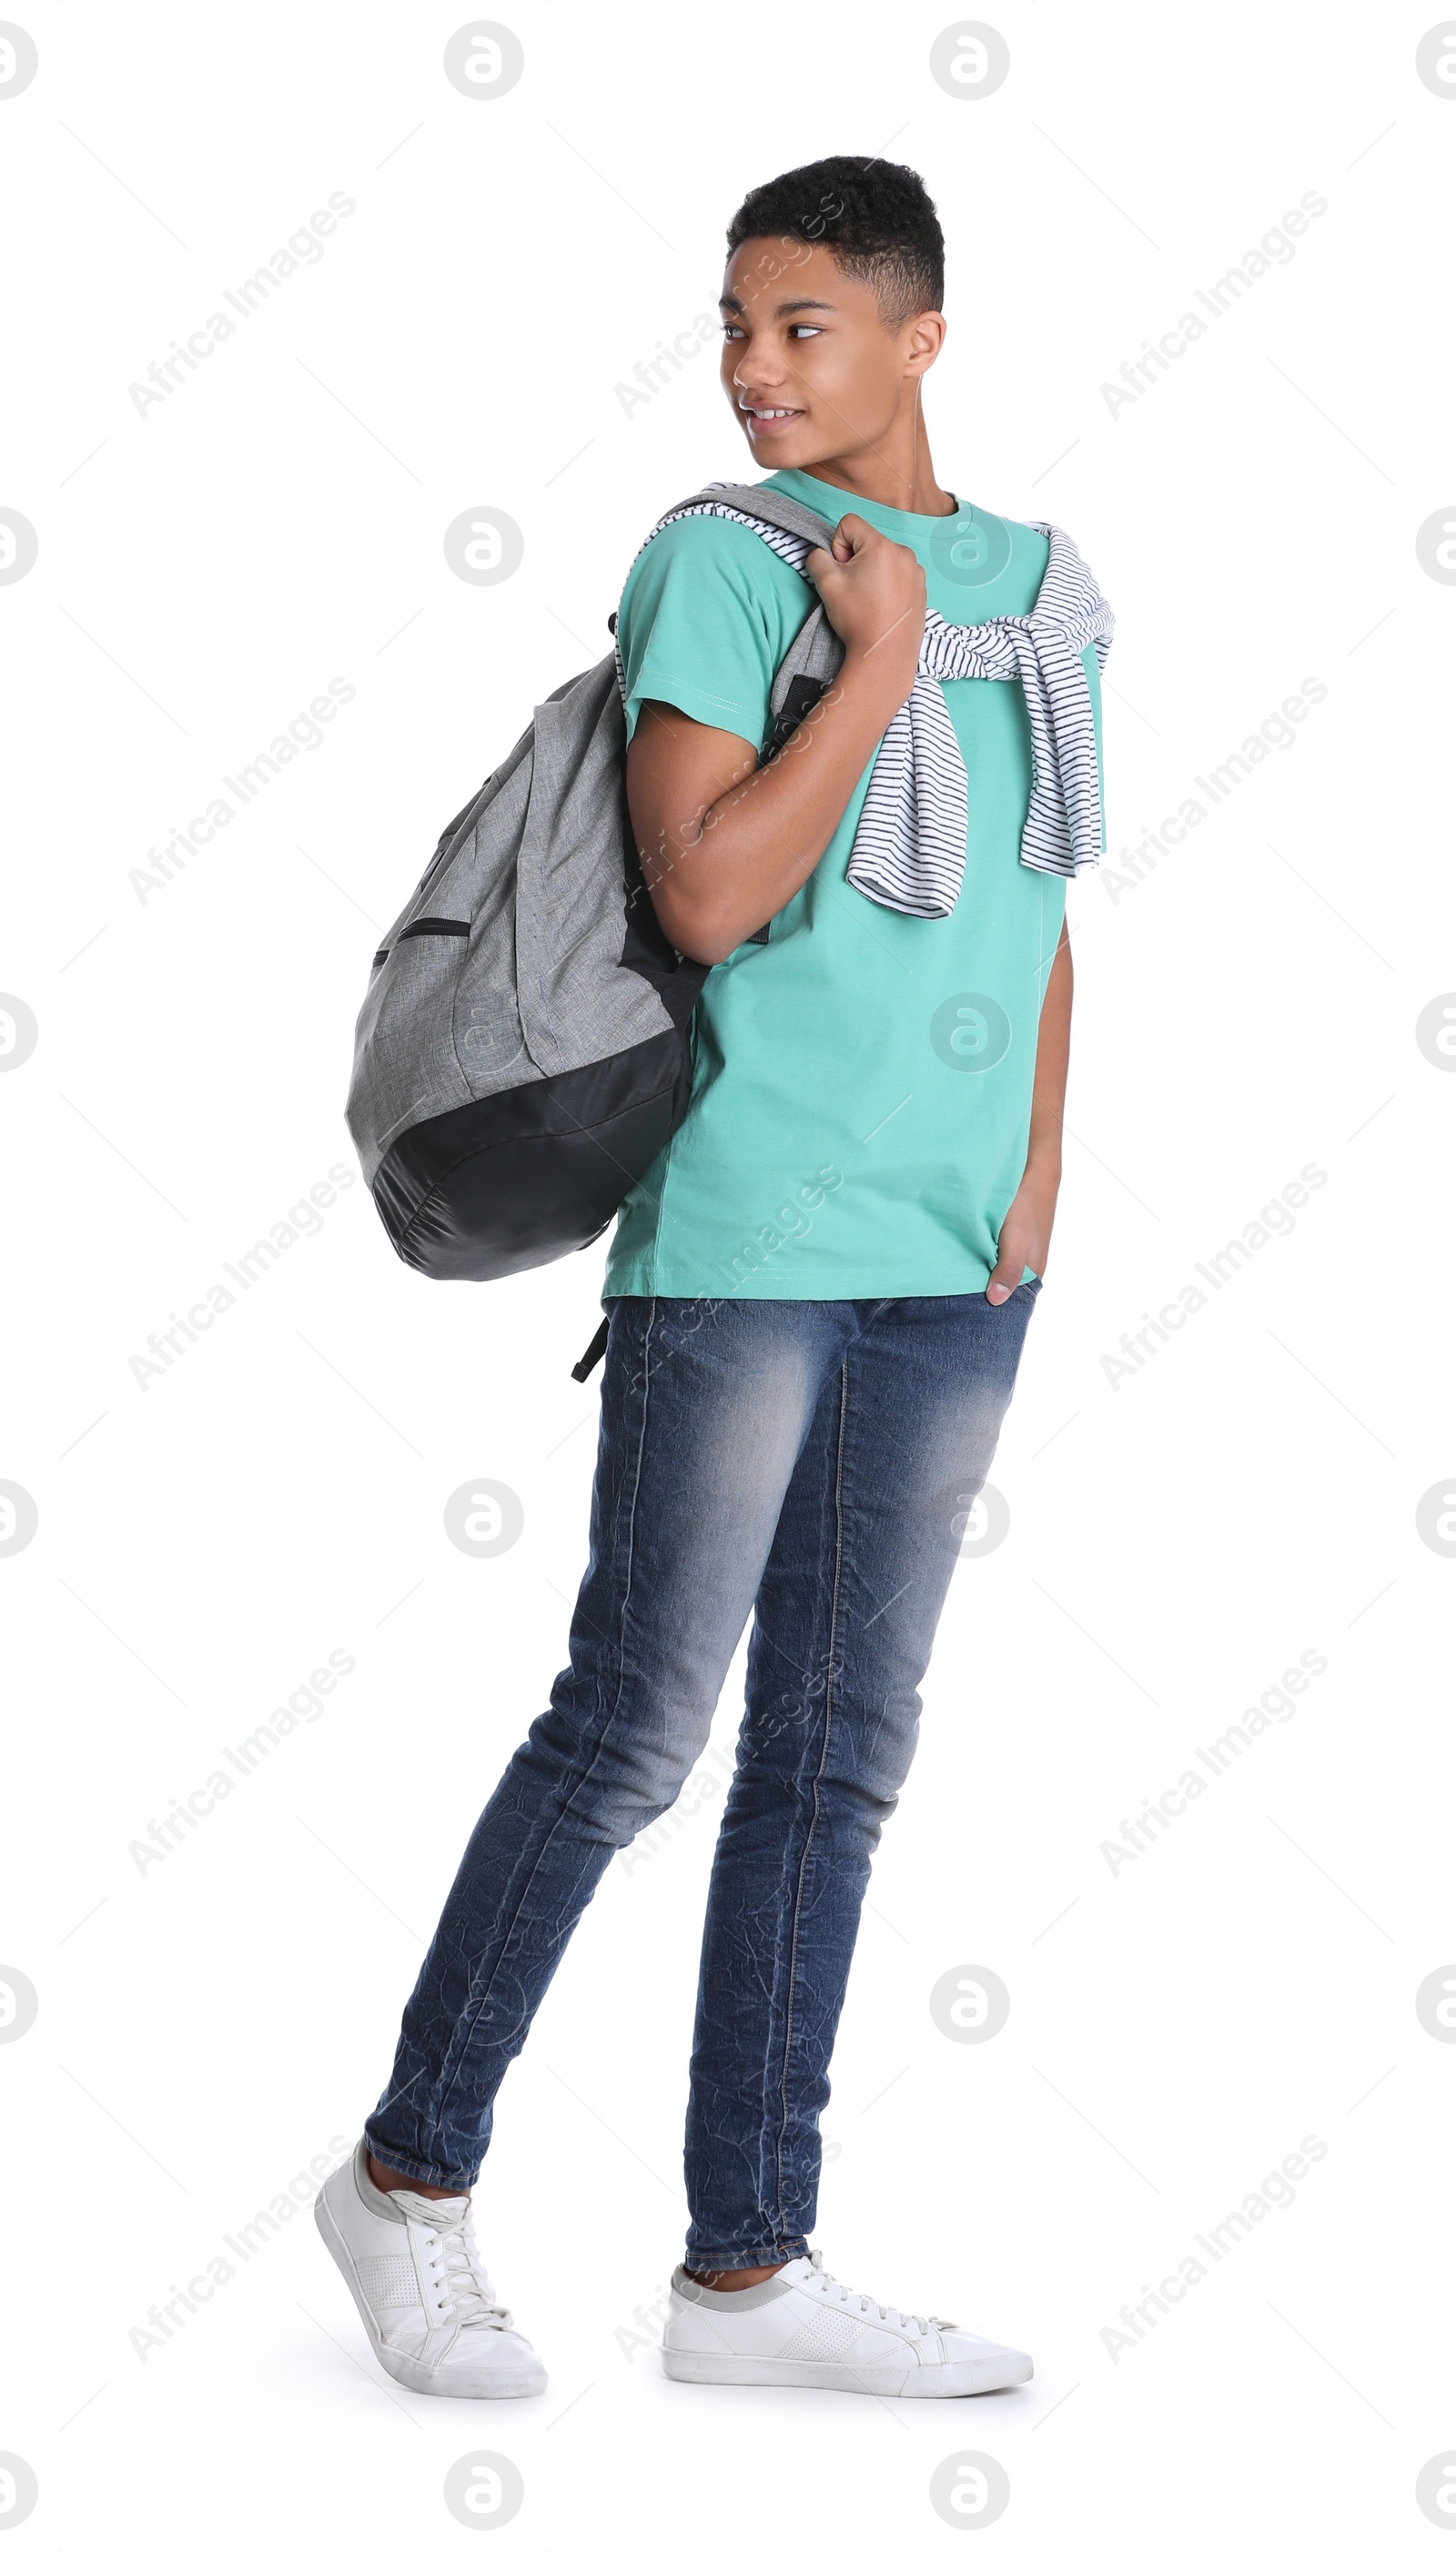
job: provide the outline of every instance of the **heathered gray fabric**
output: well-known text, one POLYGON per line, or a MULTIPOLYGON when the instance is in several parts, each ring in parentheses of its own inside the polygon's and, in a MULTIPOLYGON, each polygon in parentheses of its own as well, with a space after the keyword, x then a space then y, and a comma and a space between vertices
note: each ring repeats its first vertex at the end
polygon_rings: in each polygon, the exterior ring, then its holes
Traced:
POLYGON ((357 2145, 352 2160, 353 2175, 357 2193, 366 2209, 377 2217, 397 2224, 408 2220, 389 2193, 379 2188, 369 2176, 365 2160, 365 2148, 362 2138, 357 2145))
MULTIPOLYGON (((553 693, 483 788, 392 925, 360 1012, 346 1117, 369 1184, 392 1143, 407 1129, 469 1102, 605 1059, 668 1030, 673 1020, 650 982, 621 963, 626 921, 625 725, 615 651, 553 693), (468 922, 468 937, 432 935, 400 940, 405 925, 434 916, 468 922)), ((778 492, 732 484, 703 490, 671 512, 705 502, 728 503, 801 537, 820 537, 819 518, 778 492)), ((842 651, 817 609, 796 638, 774 689, 776 711, 795 671, 834 672, 842 651)))
POLYGON ((744 2288, 718 2289, 699 2285, 679 2265, 673 2270, 671 2282, 674 2290, 687 2299, 711 2310, 729 2313, 751 2311, 777 2299, 785 2289, 777 2276, 744 2288))
POLYGON ((625 729, 613 659, 608 657, 563 698, 547 702, 537 711, 532 795, 517 853, 516 997, 527 1053, 542 1073, 557 1074, 602 1059, 668 1027, 669 1016, 653 988, 620 964, 625 918, 624 846, 628 833, 624 771, 625 729))
MULTIPOLYGON (((657 529, 680 513, 712 502, 751 514, 799 538, 821 544, 826 528, 830 530, 846 507, 836 506, 832 514, 822 515, 777 488, 740 482, 713 482, 672 507, 661 517, 657 529)), ((825 488, 831 498, 844 491, 825 488)))
POLYGON ((833 680, 844 659, 844 644, 827 620, 822 605, 816 604, 791 643, 776 677, 771 695, 771 705, 776 717, 783 705, 794 678, 799 675, 811 676, 824 684, 833 680))

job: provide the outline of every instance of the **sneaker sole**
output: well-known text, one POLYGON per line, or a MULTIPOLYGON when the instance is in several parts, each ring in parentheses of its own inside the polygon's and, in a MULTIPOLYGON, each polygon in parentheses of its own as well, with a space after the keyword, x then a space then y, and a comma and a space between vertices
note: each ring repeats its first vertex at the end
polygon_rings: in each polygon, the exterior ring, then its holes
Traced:
POLYGON ((880 2375, 873 2369, 791 2360, 727 2359, 666 2349, 662 2352, 665 2372, 672 2381, 709 2384, 823 2389, 846 2392, 911 2398, 962 2397, 1015 2387, 1032 2379, 1032 2360, 1013 2350, 973 2367, 947 2365, 914 2367, 901 2376, 880 2375))
POLYGON ((538 2394, 546 2390, 547 2376, 543 2368, 537 2376, 506 2378, 494 2383, 451 2381, 449 2367, 427 2368, 385 2343, 363 2294, 347 2244, 326 2203, 326 2191, 320 2189, 313 2212, 316 2225, 355 2301, 375 2360, 393 2380, 405 2388, 426 2395, 487 2399, 520 2397, 538 2394))

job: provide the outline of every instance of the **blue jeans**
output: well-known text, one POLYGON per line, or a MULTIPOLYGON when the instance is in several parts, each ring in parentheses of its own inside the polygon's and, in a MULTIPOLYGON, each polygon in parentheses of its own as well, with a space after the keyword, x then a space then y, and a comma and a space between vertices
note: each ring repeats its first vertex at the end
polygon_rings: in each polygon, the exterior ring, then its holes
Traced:
POLYGON ((609 1859, 673 1804, 706 1742, 721 1687, 751 1610, 755 1614, 736 1765, 713 1861, 702 1953, 685 2142, 689 2272, 780 2263, 806 2253, 814 2219, 827 2075, 873 1852, 914 1753, 922 1677, 971 1506, 992 1457, 1040 1280, 1026 1281, 998 1308, 982 1295, 834 1302, 617 1298, 611 1302, 587 1568, 573 1614, 568 1664, 477 1821, 405 2014, 392 2078, 364 2130, 375 2158, 433 2185, 469 2185, 488 2145, 494 2094, 609 1859))

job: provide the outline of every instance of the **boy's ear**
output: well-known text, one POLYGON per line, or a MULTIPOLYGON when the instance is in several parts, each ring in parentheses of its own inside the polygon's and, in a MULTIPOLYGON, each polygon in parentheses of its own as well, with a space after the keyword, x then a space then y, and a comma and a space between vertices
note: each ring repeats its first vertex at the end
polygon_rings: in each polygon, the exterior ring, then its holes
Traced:
POLYGON ((916 372, 924 372, 938 357, 945 339, 947 323, 942 313, 931 311, 918 313, 908 326, 905 357, 907 368, 916 372))

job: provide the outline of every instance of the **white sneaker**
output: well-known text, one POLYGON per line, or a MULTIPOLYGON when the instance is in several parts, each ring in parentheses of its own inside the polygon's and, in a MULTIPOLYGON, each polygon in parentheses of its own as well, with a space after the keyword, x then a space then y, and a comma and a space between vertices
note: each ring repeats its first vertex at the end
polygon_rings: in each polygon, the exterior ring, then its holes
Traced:
POLYGON ((752 2286, 724 2291, 695 2284, 680 2267, 675 2269, 663 2353, 666 2374, 675 2381, 811 2387, 914 2398, 939 2398, 978 2393, 1025 2383, 1034 2373, 1031 2358, 1019 2350, 977 2336, 945 2321, 901 2313, 832 2280, 816 2251, 752 2286))
POLYGON ((405 2189, 384 2192, 368 2178, 362 2141, 351 2158, 332 2174, 317 2193, 315 2221, 356 2301, 376 2360, 395 2381, 419 2392, 474 2398, 495 2398, 540 2393, 547 2384, 546 2369, 496 2298, 476 2252, 468 2193, 433 2199, 405 2189))

